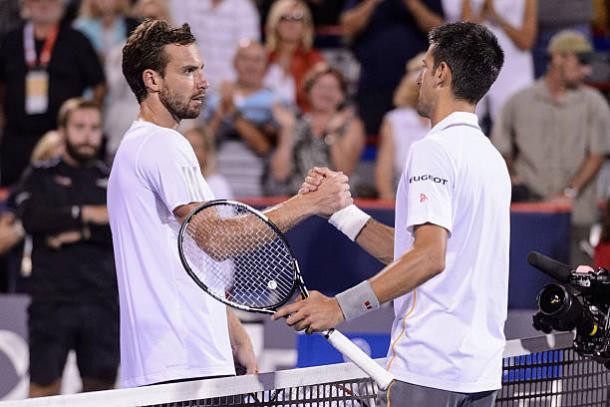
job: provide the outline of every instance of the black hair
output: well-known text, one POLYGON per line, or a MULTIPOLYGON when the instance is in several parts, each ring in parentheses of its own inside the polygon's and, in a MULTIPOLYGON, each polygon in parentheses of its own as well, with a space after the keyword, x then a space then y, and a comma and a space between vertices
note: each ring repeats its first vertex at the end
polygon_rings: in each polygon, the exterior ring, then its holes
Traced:
POLYGON ((465 22, 456 22, 442 25, 432 30, 428 35, 429 43, 433 46, 432 53, 434 60, 433 70, 437 69, 442 62, 446 63, 452 74, 452 92, 456 98, 475 104, 485 95, 498 76, 504 61, 504 54, 494 34, 484 26, 477 24, 465 22))

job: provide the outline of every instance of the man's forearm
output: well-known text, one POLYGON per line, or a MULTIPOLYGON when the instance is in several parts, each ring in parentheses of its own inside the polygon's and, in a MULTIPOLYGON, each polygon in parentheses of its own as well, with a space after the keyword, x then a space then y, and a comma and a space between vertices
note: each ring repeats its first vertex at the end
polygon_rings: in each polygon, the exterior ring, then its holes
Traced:
POLYGON ((356 242, 367 252, 384 264, 389 264, 393 261, 394 233, 394 228, 390 227, 372 219, 370 219, 360 233, 356 239, 356 242))
POLYGON ((365 0, 354 8, 344 13, 341 17, 340 22, 344 35, 351 39, 353 37, 364 29, 377 5, 382 0, 365 0))
POLYGON ((583 189, 596 174, 603 163, 604 159, 604 156, 599 154, 590 154, 585 161, 584 161, 577 174, 572 180, 569 187, 576 188, 579 192, 583 189))
POLYGON ((426 33, 430 31, 443 23, 443 18, 431 10, 423 3, 419 0, 404 0, 407 7, 412 14, 415 18, 416 23, 422 32, 426 33))

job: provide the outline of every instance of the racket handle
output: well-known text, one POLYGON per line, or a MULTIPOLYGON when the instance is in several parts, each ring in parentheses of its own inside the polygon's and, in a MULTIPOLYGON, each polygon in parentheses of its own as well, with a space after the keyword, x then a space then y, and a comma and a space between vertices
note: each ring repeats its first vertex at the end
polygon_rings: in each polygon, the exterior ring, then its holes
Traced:
POLYGON ((332 329, 328 331, 321 332, 327 339, 331 345, 349 359, 372 378, 378 385, 381 390, 386 390, 390 384, 394 379, 393 375, 382 367, 339 331, 332 329))

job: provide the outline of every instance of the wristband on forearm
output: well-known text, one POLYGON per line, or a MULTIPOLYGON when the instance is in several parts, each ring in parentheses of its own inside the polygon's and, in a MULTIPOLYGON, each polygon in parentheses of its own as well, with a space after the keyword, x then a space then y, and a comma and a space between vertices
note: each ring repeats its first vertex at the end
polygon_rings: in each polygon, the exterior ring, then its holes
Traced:
POLYGON ((359 208, 352 204, 336 212, 327 220, 340 231, 346 235, 350 240, 355 241, 360 232, 371 217, 359 208))
POLYGON ((336 299, 342 311, 346 321, 354 319, 380 307, 379 302, 369 282, 365 281, 357 285, 336 295, 336 299))

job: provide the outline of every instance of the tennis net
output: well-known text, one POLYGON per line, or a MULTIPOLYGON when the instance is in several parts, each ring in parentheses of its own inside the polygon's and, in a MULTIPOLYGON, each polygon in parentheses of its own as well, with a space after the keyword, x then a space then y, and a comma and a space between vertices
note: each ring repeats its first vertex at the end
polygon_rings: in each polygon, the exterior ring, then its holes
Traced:
MULTIPOLYGON (((18 406, 30 407, 43 406, 83 406, 87 407, 108 406, 156 406, 173 407, 192 406, 307 407, 375 407, 376 387, 364 373, 351 363, 338 364, 265 373, 257 376, 243 376, 158 385, 132 389, 114 390, 44 398, 14 402, 0 403, 1 407, 18 406)), ((610 406, 610 374, 606 368, 593 361, 581 358, 571 349, 572 333, 564 333, 509 341, 504 352, 502 387, 496 402, 497 406, 549 407, 610 406)))

